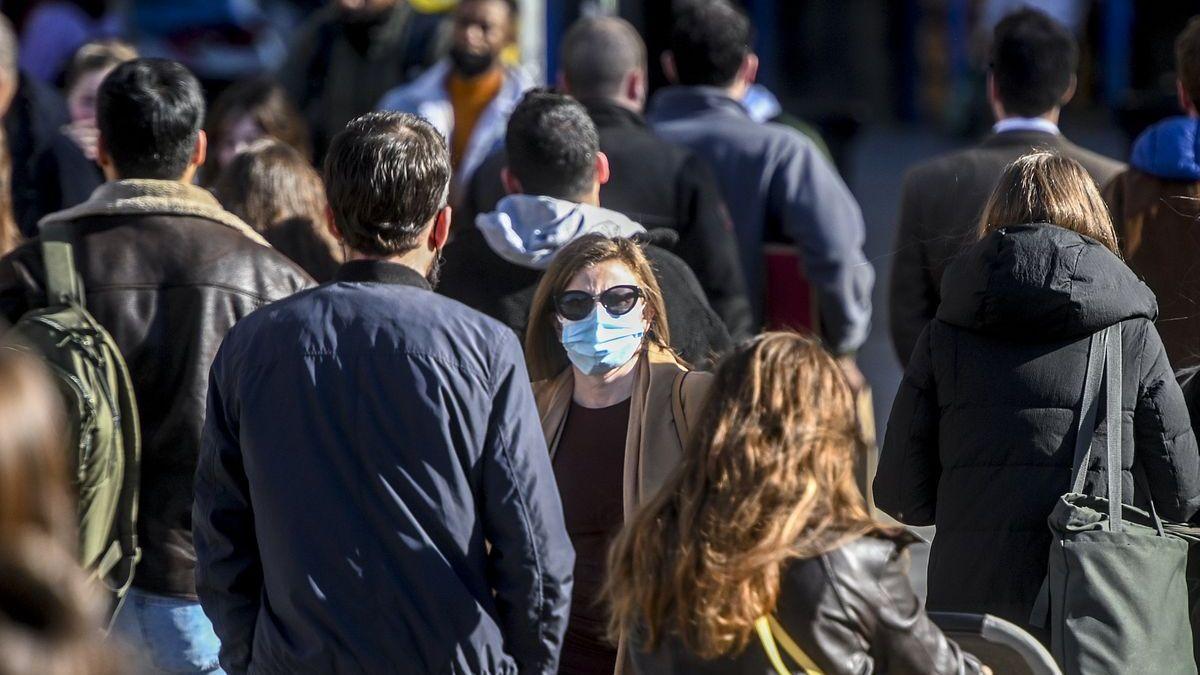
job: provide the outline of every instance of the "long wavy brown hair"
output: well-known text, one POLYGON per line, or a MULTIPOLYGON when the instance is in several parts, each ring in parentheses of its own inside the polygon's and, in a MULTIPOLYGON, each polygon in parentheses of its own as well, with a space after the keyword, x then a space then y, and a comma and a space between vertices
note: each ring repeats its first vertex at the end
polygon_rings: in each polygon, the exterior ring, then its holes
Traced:
POLYGON ((662 293, 655 274, 640 245, 631 239, 619 237, 613 238, 598 234, 589 234, 578 238, 559 251, 541 279, 532 300, 525 340, 526 364, 532 380, 537 381, 555 377, 570 365, 560 340, 554 298, 565 289, 580 271, 608 261, 619 261, 633 273, 642 291, 650 328, 645 340, 669 351, 670 336, 662 293))
POLYGON ((637 635, 639 649, 654 650, 667 636, 679 639, 691 651, 706 660, 739 651, 746 646, 758 618, 775 610, 782 571, 791 559, 816 557, 874 528, 854 479, 854 463, 860 444, 853 394, 836 362, 816 341, 793 333, 765 333, 740 346, 719 364, 708 402, 678 468, 662 490, 629 520, 611 547, 605 595, 610 607, 610 638, 637 635))
POLYGON ((1042 151, 1024 155, 1006 167, 984 207, 978 229, 980 238, 1005 227, 1031 223, 1047 223, 1068 229, 1097 240, 1116 255, 1121 254, 1109 211, 1100 194, 1095 182, 1081 165, 1073 159, 1054 153, 1042 151))

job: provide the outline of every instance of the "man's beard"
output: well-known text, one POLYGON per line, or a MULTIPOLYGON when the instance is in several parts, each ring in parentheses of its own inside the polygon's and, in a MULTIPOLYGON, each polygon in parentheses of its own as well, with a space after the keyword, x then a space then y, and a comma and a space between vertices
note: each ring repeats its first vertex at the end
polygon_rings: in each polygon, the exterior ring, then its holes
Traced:
POLYGON ((439 284, 444 260, 441 249, 439 249, 426 274, 425 277, 431 288, 435 290, 439 284))
POLYGON ((489 70, 494 64, 496 60, 495 56, 490 54, 475 54, 457 47, 452 47, 449 53, 449 57, 453 65, 455 72, 464 77, 469 78, 477 76, 489 70))

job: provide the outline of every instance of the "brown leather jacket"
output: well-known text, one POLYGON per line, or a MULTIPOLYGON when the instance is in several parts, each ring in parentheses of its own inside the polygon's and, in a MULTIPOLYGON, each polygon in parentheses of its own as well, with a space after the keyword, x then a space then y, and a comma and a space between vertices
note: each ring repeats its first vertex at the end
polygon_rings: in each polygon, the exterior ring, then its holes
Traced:
MULTIPOLYGON (((45 218, 65 223, 72 235, 76 265, 84 284, 88 311, 112 334, 130 369, 139 410, 143 441, 138 529, 143 556, 136 570, 135 586, 151 592, 194 598, 194 553, 191 534, 192 486, 204 418, 209 369, 224 336, 237 320, 261 306, 313 284, 307 275, 226 210, 205 190, 173 181, 127 180, 102 185, 88 202, 45 218)), ((0 317, 12 323, 29 309, 44 305, 44 268, 36 239, 19 247, 0 262, 0 317)))
MULTIPOLYGON (((981 670, 977 659, 963 652, 929 620, 907 577, 908 557, 904 549, 912 540, 909 535, 881 531, 873 535, 864 536, 817 558, 792 561, 784 571, 775 615, 781 626, 825 674, 928 674, 977 673, 981 670)), ((649 653, 635 649, 630 650, 636 673, 647 675, 775 675, 774 670, 755 636, 739 655, 706 661, 689 653, 676 639, 649 653)))

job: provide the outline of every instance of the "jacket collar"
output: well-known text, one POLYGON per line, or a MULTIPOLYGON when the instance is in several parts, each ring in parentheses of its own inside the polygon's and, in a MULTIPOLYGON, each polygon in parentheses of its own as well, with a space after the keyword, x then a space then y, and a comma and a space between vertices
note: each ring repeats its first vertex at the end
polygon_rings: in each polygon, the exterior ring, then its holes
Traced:
POLYGON ((404 264, 371 259, 359 259, 346 262, 339 268, 334 277, 334 282, 367 283, 379 283, 410 286, 426 290, 433 290, 426 278, 414 269, 404 264))
POLYGON ((105 183, 96 189, 87 201, 74 207, 47 215, 39 222, 39 227, 51 222, 64 222, 94 216, 137 215, 161 215, 197 217, 213 221, 239 231, 247 237, 264 246, 269 246, 266 240, 238 217, 225 210, 211 193, 200 187, 178 181, 146 179, 128 179, 105 183))
POLYGON ((984 147, 1010 147, 1015 146, 1063 148, 1068 144, 1063 136, 1045 131, 1030 129, 1018 129, 999 133, 992 133, 985 137, 981 144, 984 147))
POLYGON ((579 100, 598 129, 613 128, 646 128, 647 124, 643 116, 639 113, 604 98, 584 98, 579 100))
POLYGON ((722 88, 708 86, 671 86, 657 92, 652 101, 649 117, 655 121, 664 121, 692 116, 710 112, 738 116, 750 119, 748 111, 742 104, 729 97, 722 88))

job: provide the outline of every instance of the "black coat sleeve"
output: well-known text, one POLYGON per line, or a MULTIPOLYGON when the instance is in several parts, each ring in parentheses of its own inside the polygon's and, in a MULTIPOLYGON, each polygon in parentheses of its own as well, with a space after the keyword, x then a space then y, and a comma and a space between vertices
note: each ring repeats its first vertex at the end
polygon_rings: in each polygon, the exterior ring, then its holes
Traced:
POLYGON ((647 245, 645 249, 662 291, 671 336, 670 345, 680 357, 700 370, 707 370, 717 357, 732 348, 733 342, 726 327, 708 302, 699 283, 691 269, 677 256, 657 246, 647 245))
POLYGON ((928 326, 918 340, 893 404, 873 486, 876 505, 903 523, 916 526, 932 525, 935 517, 938 485, 940 478, 939 435, 940 413, 937 401, 930 346, 930 330, 928 326))
POLYGON ((898 227, 893 252, 889 298, 889 320, 893 345, 902 366, 907 366, 921 332, 935 315, 941 294, 930 273, 929 254, 923 234, 919 204, 920 189, 918 176, 909 173, 904 182, 898 227))
POLYGON ((1134 417, 1135 461, 1144 471, 1154 504, 1161 514, 1170 520, 1184 521, 1195 515, 1200 507, 1200 456, 1183 394, 1170 368, 1165 349, 1156 329, 1148 322, 1144 322, 1139 358, 1139 387, 1134 417))
POLYGON ((720 189, 708 166, 693 154, 681 166, 678 176, 676 219, 680 239, 675 251, 693 270, 709 301, 735 341, 750 337, 757 331, 746 288, 746 283, 730 218, 721 196, 720 189))
POLYGON ((561 503, 527 373, 515 337, 505 334, 498 345, 492 389, 492 407, 483 455, 482 512, 484 516, 484 535, 490 544, 489 557, 490 574, 507 652, 514 658, 522 675, 550 675, 555 673, 567 623, 573 580, 574 550, 566 532, 561 503))
POLYGON ((246 673, 250 666, 256 622, 260 609, 263 581, 262 563, 257 542, 248 481, 244 468, 239 436, 235 396, 231 396, 231 382, 223 375, 230 370, 225 364, 230 334, 218 354, 211 371, 206 416, 194 485, 193 536, 196 555, 196 587, 201 603, 221 642, 220 663, 231 674, 246 673))

